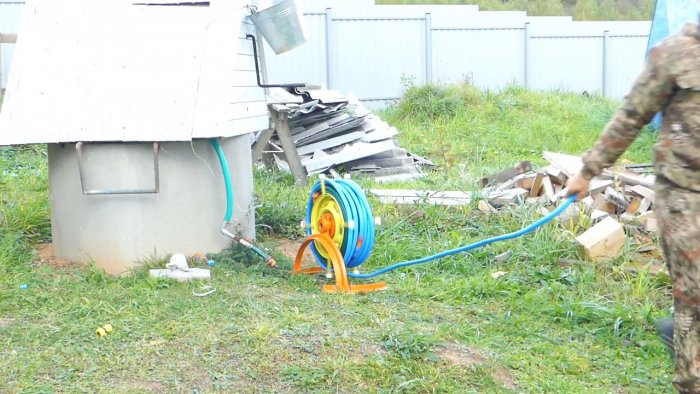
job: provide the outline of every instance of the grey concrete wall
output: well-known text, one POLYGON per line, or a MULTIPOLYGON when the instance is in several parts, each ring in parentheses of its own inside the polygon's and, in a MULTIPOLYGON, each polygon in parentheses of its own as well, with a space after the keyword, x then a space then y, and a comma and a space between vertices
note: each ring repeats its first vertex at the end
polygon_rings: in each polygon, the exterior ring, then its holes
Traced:
MULTIPOLYGON (((217 252, 230 246, 231 240, 219 232, 226 210, 226 193, 221 168, 215 152, 207 140, 199 140, 192 143, 186 142, 161 143, 159 155, 160 190, 158 194, 134 195, 83 195, 81 185, 75 144, 49 144, 49 163, 50 200, 52 215, 52 236, 56 257, 85 262, 91 259, 109 274, 121 274, 140 262, 153 257, 160 257, 177 252, 189 255, 199 252, 217 252)), ((152 144, 144 143, 88 144, 83 145, 84 181, 86 189, 151 188, 154 183, 152 144)), ((234 215, 230 229, 250 238, 254 237, 253 183, 249 134, 220 141, 226 155, 233 182, 234 200, 234 215)))

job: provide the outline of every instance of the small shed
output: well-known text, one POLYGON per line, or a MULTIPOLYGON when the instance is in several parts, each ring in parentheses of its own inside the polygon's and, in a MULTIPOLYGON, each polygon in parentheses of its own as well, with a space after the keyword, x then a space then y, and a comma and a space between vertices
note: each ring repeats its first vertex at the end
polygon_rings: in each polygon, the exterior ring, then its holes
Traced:
POLYGON ((232 240, 219 232, 228 205, 222 168, 210 140, 215 139, 224 149, 232 179, 234 200, 233 218, 229 231, 251 239, 254 235, 253 187, 251 153, 251 133, 270 127, 264 91, 257 85, 252 43, 245 34, 256 34, 245 1, 227 0, 192 2, 117 0, 27 0, 0 118, 0 145, 48 144, 52 237, 55 256, 76 261, 93 261, 108 273, 119 274, 143 260, 178 252, 188 254, 219 251, 230 246, 232 240))

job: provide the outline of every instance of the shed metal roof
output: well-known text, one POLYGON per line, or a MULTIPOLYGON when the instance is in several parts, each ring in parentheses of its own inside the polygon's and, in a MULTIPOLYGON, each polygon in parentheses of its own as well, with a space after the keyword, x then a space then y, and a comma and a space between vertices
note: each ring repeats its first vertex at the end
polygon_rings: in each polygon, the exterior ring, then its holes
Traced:
POLYGON ((215 0, 208 6, 169 6, 135 5, 136 1, 114 0, 75 0, 68 2, 49 0, 28 0, 26 5, 0 118, 0 145, 86 141, 186 141, 197 138, 241 135, 264 128, 267 114, 263 90, 256 86, 251 43, 243 37, 254 27, 246 22, 245 1, 215 0))

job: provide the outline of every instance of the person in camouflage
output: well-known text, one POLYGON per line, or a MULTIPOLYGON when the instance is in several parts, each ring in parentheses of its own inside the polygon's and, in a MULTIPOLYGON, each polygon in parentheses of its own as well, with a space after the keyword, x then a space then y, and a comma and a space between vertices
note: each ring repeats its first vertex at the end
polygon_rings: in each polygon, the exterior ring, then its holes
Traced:
POLYGON ((674 388, 682 393, 700 393, 700 24, 688 22, 680 32, 663 40, 650 51, 644 68, 618 110, 605 128, 595 145, 583 154, 583 168, 567 184, 570 196, 576 194, 579 201, 588 190, 590 179, 612 165, 634 140, 643 126, 649 123, 658 111, 663 113, 658 142, 654 148, 655 186, 655 210, 658 222, 663 252, 672 278, 674 305, 673 339, 675 364, 674 388))

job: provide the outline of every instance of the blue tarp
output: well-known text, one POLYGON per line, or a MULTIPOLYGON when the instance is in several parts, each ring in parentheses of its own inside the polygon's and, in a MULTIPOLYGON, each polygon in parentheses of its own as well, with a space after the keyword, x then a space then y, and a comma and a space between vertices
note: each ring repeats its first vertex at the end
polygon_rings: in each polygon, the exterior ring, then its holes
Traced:
MULTIPOLYGON (((700 0, 657 0, 655 4, 654 13, 652 19, 652 23, 647 46, 647 55, 651 48, 660 41, 680 31, 685 24, 692 21, 697 21, 700 15, 700 0)), ((652 122, 652 126, 657 129, 661 119, 661 114, 657 114, 652 122)))

